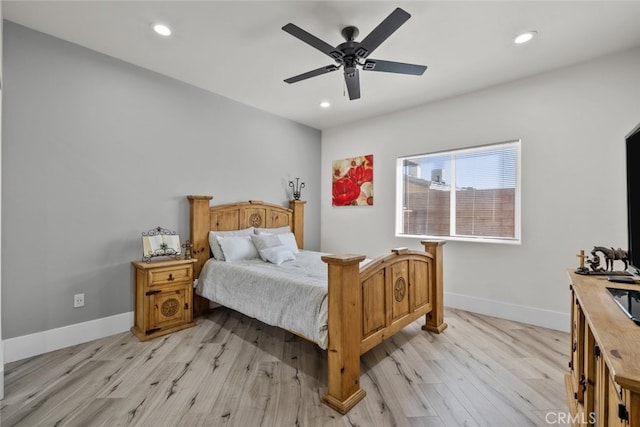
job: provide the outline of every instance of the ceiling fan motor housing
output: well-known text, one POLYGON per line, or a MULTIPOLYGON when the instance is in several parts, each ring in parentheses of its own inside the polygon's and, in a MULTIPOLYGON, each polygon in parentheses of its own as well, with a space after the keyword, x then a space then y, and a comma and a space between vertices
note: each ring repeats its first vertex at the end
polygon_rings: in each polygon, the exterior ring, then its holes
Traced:
POLYGON ((353 26, 348 26, 344 28, 343 28, 341 32, 342 36, 344 37, 346 41, 353 41, 359 34, 359 30, 357 27, 353 26))

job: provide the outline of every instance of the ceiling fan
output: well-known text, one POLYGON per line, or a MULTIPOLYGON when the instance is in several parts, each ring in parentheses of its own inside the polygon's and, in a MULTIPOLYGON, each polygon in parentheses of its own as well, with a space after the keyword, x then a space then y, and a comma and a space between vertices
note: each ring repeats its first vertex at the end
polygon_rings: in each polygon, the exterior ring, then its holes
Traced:
POLYGON ((394 32, 412 16, 401 8, 397 8, 360 42, 354 41, 360 32, 356 26, 346 26, 341 33, 346 41, 334 47, 290 22, 281 28, 286 32, 315 48, 332 58, 337 63, 322 67, 284 80, 289 84, 335 71, 343 67, 345 80, 350 100, 360 99, 359 65, 365 71, 373 71, 415 75, 422 75, 428 66, 373 59, 368 59, 369 55, 394 32))

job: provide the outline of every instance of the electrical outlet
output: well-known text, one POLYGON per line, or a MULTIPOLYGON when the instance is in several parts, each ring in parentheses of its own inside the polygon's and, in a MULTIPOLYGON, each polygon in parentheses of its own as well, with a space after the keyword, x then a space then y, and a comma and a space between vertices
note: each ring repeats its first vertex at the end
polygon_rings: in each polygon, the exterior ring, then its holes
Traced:
POLYGON ((74 308, 76 308, 83 307, 85 302, 84 301, 84 293, 79 293, 81 294, 75 294, 74 297, 74 308))

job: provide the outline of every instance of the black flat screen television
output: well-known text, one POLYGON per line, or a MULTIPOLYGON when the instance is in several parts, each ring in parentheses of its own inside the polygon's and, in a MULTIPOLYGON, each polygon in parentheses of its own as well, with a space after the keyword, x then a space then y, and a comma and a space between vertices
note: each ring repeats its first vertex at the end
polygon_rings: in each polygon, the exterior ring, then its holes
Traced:
POLYGON ((629 263, 628 272, 632 274, 636 279, 640 279, 640 123, 626 137, 626 160, 627 182, 627 202, 628 224, 628 258, 629 263))
POLYGON ((616 303, 631 320, 638 325, 640 325, 640 291, 634 290, 613 288, 607 287, 607 291, 616 303))

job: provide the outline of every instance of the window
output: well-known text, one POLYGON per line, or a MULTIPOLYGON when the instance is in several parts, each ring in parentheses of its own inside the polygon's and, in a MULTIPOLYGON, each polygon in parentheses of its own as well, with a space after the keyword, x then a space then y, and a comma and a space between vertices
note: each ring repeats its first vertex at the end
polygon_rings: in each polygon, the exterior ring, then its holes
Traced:
POLYGON ((408 237, 431 237, 461 240, 520 243, 520 139, 503 143, 465 149, 398 158, 397 165, 396 235, 408 237))

